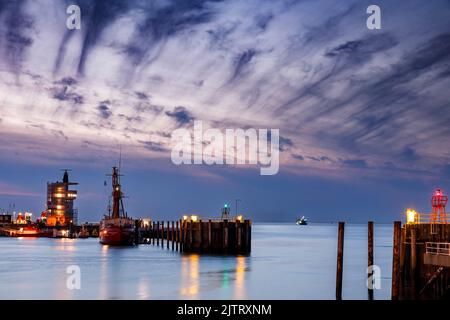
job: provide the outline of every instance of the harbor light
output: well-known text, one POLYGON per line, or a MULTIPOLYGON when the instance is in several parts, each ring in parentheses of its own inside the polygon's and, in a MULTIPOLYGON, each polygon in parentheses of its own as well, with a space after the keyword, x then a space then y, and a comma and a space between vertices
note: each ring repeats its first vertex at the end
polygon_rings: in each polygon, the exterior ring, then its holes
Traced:
POLYGON ((240 215, 236 217, 236 220, 240 222, 243 222, 244 220, 243 216, 241 215, 240 215))
POLYGON ((193 222, 197 222, 198 220, 198 216, 194 215, 191 216, 191 221, 193 222))
POLYGON ((417 222, 417 218, 418 216, 417 212, 413 209, 407 209, 406 212, 406 220, 407 224, 413 224, 417 222))
POLYGON ((150 225, 150 219, 143 219, 143 226, 145 227, 149 227, 150 225))
POLYGON ((188 216, 186 215, 185 216, 184 214, 183 219, 185 222, 188 218, 188 216))

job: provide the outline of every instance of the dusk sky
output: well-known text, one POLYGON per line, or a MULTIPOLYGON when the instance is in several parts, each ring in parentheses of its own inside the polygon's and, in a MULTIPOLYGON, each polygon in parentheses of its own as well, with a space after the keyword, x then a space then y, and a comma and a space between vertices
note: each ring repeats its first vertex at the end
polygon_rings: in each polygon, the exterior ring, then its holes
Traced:
POLYGON ((77 206, 80 221, 99 221, 107 206, 110 183, 105 189, 104 182, 122 152, 123 190, 126 194, 125 206, 130 216, 175 219, 184 214, 196 213, 205 218, 219 216, 221 206, 227 201, 234 208, 235 198, 241 199, 240 212, 256 221, 293 221, 302 214, 314 222, 344 221, 365 223, 369 218, 383 223, 403 219, 404 208, 414 207, 421 211, 430 211, 430 197, 435 188, 450 189, 450 0, 391 1, 259 0, 202 1, 86 0, 82 1, 0 0, 0 208, 6 209, 14 202, 17 210, 31 210, 36 214, 45 209, 46 181, 61 180, 63 168, 71 168, 70 178, 79 182, 77 206), (275 176, 260 176, 259 166, 187 165, 175 166, 171 160, 171 133, 178 128, 191 128, 195 119, 212 128, 263 128, 280 130, 280 172, 275 176), (366 8, 373 3, 381 7, 382 30, 368 30, 366 8), (81 30, 68 30, 66 9, 71 3, 81 6, 81 30))

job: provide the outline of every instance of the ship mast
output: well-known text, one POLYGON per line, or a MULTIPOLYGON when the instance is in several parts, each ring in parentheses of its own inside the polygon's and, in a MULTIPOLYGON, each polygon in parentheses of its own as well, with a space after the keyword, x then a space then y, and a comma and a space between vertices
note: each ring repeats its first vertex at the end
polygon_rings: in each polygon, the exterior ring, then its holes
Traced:
POLYGON ((121 191, 120 178, 119 170, 117 167, 113 167, 112 180, 113 191, 112 194, 113 201, 112 212, 112 218, 116 219, 121 217, 125 217, 126 215, 124 210, 123 199, 123 194, 121 191))

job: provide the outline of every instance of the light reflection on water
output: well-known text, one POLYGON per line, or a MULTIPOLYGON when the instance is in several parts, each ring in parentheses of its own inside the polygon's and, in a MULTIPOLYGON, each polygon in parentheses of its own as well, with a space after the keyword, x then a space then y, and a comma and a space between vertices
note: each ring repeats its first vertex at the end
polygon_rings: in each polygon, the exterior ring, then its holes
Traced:
POLYGON ((199 263, 200 257, 196 254, 192 254, 190 255, 183 255, 181 258, 181 280, 180 293, 182 297, 186 296, 186 298, 196 299, 198 296, 200 283, 199 278, 199 263))
MULTIPOLYGON (((0 238, 0 299, 193 299, 334 299, 337 225, 313 225, 300 227, 286 224, 255 224, 253 228, 252 252, 250 256, 229 257, 179 253, 151 245, 123 248, 103 246, 98 243, 98 239, 62 239, 0 238), (66 268, 70 265, 78 265, 81 269, 81 290, 68 290, 66 286, 67 275, 66 268)), ((344 255, 344 299, 366 299, 367 291, 365 284, 367 253, 367 225, 347 225, 344 255)), ((382 289, 375 292, 375 299, 389 299, 392 228, 386 225, 375 225, 375 263, 382 268, 382 289)))

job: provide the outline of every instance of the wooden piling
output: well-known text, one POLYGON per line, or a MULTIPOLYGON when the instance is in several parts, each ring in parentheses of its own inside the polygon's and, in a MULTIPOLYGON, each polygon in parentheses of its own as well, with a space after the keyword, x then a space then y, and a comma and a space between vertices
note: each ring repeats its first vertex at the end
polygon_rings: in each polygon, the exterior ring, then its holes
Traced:
POLYGON ((250 220, 246 220, 244 221, 245 225, 245 231, 246 237, 245 235, 246 241, 246 252, 248 255, 251 251, 251 224, 250 220))
POLYGON ((401 228, 401 221, 395 221, 394 224, 393 247, 393 260, 392 273, 391 296, 391 300, 398 300, 399 296, 399 282, 400 260, 400 250, 401 228))
POLYGON ((179 221, 176 221, 176 235, 175 233, 176 239, 176 251, 180 250, 179 249, 179 221))
POLYGON ((171 228, 171 237, 172 247, 172 251, 174 251, 175 247, 175 230, 174 223, 175 225, 174 221, 172 221, 171 228))
POLYGON ((203 232, 202 227, 202 220, 199 220, 199 238, 198 236, 199 242, 199 249, 201 253, 203 249, 203 235, 202 230, 203 232))
POLYGON ((184 220, 180 220, 180 252, 184 252, 184 245, 185 241, 184 236, 185 232, 184 229, 184 225, 185 221, 184 220))
POLYGON ((373 252, 374 246, 374 228, 373 221, 369 221, 368 224, 368 276, 368 283, 367 281, 368 287, 368 298, 369 300, 373 300, 374 296, 373 283, 373 272, 374 256, 373 252))
POLYGON ((344 231, 345 223, 343 222, 339 222, 338 231, 338 238, 337 257, 337 261, 336 282, 336 300, 342 300, 342 290, 343 270, 343 266, 344 244, 344 231))
POLYGON ((159 246, 159 233, 160 227, 159 228, 160 224, 160 223, 158 220, 157 225, 156 234, 156 238, 157 246, 159 246))
MULTIPOLYGON (((416 230, 415 228, 411 228, 410 233, 410 277, 412 292, 413 290, 415 296, 417 292, 416 287, 416 283, 417 273, 416 274, 417 267, 416 269, 417 263, 417 247, 416 245, 417 241, 416 230)), ((418 297, 414 296, 414 300, 418 297)))
POLYGON ((236 242, 237 252, 240 253, 241 249, 241 224, 239 220, 237 220, 235 224, 236 236, 236 242))
POLYGON ((169 238, 170 240, 169 235, 170 225, 169 221, 167 221, 167 225, 165 237, 166 243, 166 248, 169 249, 169 238))
POLYGON ((140 221, 139 220, 135 220, 135 245, 138 245, 139 243, 139 234, 140 230, 139 229, 139 225, 140 221))
POLYGON ((193 222, 191 221, 188 222, 189 226, 189 250, 192 250, 193 244, 193 222))
POLYGON ((212 242, 212 223, 210 219, 208 222, 208 251, 209 252, 213 251, 211 250, 212 242))
POLYGON ((227 253, 228 251, 228 220, 223 220, 223 249, 224 253, 227 253))
POLYGON ((155 223, 156 222, 152 221, 152 226, 151 224, 152 229, 151 233, 152 239, 152 245, 155 245, 155 223))
POLYGON ((161 232, 161 247, 164 248, 164 232, 165 230, 164 225, 164 221, 162 221, 161 224, 162 227, 161 232))

